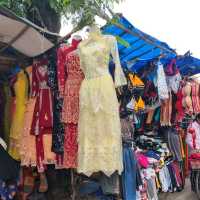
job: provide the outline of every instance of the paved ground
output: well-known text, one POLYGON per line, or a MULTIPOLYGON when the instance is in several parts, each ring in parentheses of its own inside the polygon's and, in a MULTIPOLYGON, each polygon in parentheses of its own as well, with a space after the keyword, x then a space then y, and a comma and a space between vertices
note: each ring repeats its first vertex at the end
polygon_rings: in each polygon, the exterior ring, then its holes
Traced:
POLYGON ((159 200, 198 200, 198 199, 195 193, 194 194, 191 190, 189 179, 188 181, 187 179, 186 184, 184 191, 178 193, 168 194, 162 194, 159 198, 159 200))

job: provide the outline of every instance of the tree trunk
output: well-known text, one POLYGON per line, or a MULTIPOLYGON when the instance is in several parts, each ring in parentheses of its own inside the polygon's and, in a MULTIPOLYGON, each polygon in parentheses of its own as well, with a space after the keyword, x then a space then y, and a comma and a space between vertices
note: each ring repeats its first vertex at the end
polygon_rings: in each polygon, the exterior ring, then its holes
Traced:
POLYGON ((61 23, 60 21, 61 17, 60 14, 50 7, 49 2, 48 0, 33 0, 32 3, 32 4, 28 12, 27 13, 27 18, 34 23, 52 32, 59 33, 61 27, 61 23))

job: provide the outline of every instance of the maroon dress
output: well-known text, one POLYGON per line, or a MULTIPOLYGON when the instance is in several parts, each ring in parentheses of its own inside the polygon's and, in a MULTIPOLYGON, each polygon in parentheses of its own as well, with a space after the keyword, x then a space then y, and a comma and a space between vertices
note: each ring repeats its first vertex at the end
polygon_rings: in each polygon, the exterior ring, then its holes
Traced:
POLYGON ((45 60, 38 61, 33 63, 32 84, 32 96, 37 98, 36 99, 36 103, 34 111, 32 124, 31 129, 31 134, 35 135, 36 137, 36 143, 37 161, 37 165, 39 169, 43 169, 44 160, 45 154, 44 150, 43 137, 44 134, 51 134, 52 132, 53 122, 52 101, 52 96, 50 87, 47 85, 48 77, 48 73, 47 69, 48 61, 44 59, 45 60))

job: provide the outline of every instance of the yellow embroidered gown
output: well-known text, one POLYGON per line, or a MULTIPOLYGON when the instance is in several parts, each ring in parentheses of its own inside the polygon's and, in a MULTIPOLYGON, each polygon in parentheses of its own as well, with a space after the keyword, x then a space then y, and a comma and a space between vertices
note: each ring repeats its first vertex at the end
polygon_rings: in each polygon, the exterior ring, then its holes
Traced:
POLYGON ((78 172, 89 176, 96 172, 103 171, 108 177, 116 171, 120 174, 123 170, 122 155, 122 148, 121 131, 119 113, 119 106, 115 90, 116 87, 126 84, 126 80, 121 68, 117 46, 117 43, 115 37, 108 35, 102 35, 99 31, 91 33, 88 39, 80 43, 79 47, 79 51, 81 67, 84 73, 85 77, 82 83, 80 91, 80 111, 78 133, 78 172), (109 65, 110 55, 112 55, 115 66, 115 85, 109 71, 109 65))
POLYGON ((10 135, 9 150, 9 154, 16 160, 20 160, 19 149, 21 136, 23 129, 24 116, 26 104, 28 93, 28 81, 26 76, 24 72, 22 71, 20 71, 17 75, 17 80, 15 84, 14 83, 14 87, 16 98, 16 107, 15 112, 13 115, 13 119, 11 123, 10 135))

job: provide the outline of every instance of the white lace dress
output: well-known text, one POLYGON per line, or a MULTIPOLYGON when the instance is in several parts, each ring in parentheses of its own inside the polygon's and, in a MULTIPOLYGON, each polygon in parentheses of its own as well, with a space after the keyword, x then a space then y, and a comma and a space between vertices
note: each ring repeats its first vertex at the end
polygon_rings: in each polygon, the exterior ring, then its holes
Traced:
POLYGON ((120 175, 123 170, 122 155, 122 149, 121 130, 119 114, 119 106, 115 91, 115 87, 127 84, 121 67, 118 52, 116 39, 112 36, 97 34, 97 37, 94 37, 80 43, 79 48, 81 67, 84 73, 85 77, 82 83, 80 91, 80 110, 78 134, 78 143, 79 147, 78 152, 78 172, 89 176, 95 172, 103 171, 108 177, 117 170, 120 175), (108 69, 110 57, 111 54, 115 63, 115 84, 113 81, 108 69))

